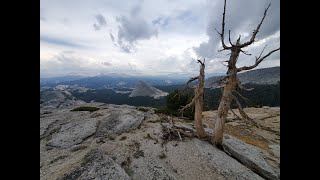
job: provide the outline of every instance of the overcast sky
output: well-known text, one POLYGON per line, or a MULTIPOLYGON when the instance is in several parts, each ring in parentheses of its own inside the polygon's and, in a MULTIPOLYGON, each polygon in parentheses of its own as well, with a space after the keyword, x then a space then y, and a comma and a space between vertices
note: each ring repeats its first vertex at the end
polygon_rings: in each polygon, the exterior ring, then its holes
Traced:
MULTIPOLYGON (((223 0, 113 0, 40 0, 40 73, 41 77, 59 76, 72 74, 89 76, 112 73, 122 73, 132 75, 166 75, 171 74, 192 76, 198 74, 199 66, 196 62, 196 58, 206 58, 206 74, 226 73, 226 67, 221 63, 229 57, 227 51, 217 52, 221 47, 220 37, 214 29, 221 30, 221 24, 223 8, 223 0)), ((240 55, 237 67, 254 64, 255 58, 267 43, 265 53, 280 46, 280 0, 229 0, 227 2, 225 26, 226 36, 231 28, 231 36, 233 43, 241 33, 242 42, 247 41, 263 16, 263 11, 271 1, 271 6, 257 36, 258 41, 244 50, 248 50, 253 56, 240 55)), ((269 57, 258 66, 260 68, 280 66, 280 52, 278 51, 269 57)))

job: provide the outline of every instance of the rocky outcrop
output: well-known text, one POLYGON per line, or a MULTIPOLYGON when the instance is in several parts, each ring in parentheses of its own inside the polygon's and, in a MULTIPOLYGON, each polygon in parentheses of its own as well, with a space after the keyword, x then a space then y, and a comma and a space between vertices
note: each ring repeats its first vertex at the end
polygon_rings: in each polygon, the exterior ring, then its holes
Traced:
POLYGON ((46 134, 52 134, 50 139, 47 144, 47 146, 63 148, 68 148, 75 145, 79 144, 85 139, 94 135, 97 137, 105 137, 112 134, 120 134, 129 130, 137 128, 142 122, 144 118, 144 116, 142 112, 135 109, 135 107, 125 108, 127 106, 109 106, 109 108, 104 110, 103 114, 96 113, 92 114, 88 112, 73 112, 69 111, 57 113, 59 115, 54 118, 51 116, 47 116, 40 119, 40 137, 44 137, 46 131, 59 131, 53 134, 49 132, 46 134), (81 116, 74 116, 77 114, 81 114, 81 116), (66 120, 65 117, 70 117, 66 120))
POLYGON ((81 165, 76 167, 68 173, 67 173, 61 178, 59 178, 59 180, 63 180, 80 179, 78 180, 93 179, 106 180, 113 179, 130 180, 130 178, 122 168, 111 158, 98 149, 94 149, 85 155, 85 156, 82 160, 81 165))
MULTIPOLYGON (((57 108, 50 110, 40 109, 40 179, 156 179, 215 179, 219 180, 234 179, 247 180, 272 179, 277 178, 261 156, 259 151, 247 144, 229 135, 225 135, 224 145, 226 152, 222 151, 206 141, 188 137, 181 134, 182 139, 172 139, 167 141, 163 138, 165 134, 164 127, 169 125, 167 116, 162 117, 154 113, 152 108, 143 109, 126 105, 117 105, 98 103, 88 103, 84 106, 98 107, 99 110, 92 112, 71 110, 80 106, 72 106, 57 108)), ((192 124, 187 123, 182 119, 174 117, 173 121, 177 127, 193 132, 194 128, 192 124)), ((276 152, 281 148, 276 145, 270 145, 276 152)), ((205 127, 206 131, 212 133, 212 129, 205 127)))
MULTIPOLYGON (((226 134, 224 134, 223 145, 225 151, 232 157, 240 162, 254 172, 260 175, 261 177, 272 180, 278 180, 279 178, 278 176, 273 169, 266 161, 263 157, 260 151, 258 151, 256 147, 246 143, 230 135, 226 134)), ((205 128, 205 130, 211 137, 214 131, 210 128, 205 128)))
POLYGON ((236 160, 229 156, 224 152, 218 149, 214 146, 206 141, 202 141, 198 139, 193 139, 193 140, 195 144, 198 148, 204 158, 209 164, 211 166, 226 177, 227 179, 248 180, 263 180, 263 178, 253 172, 245 166, 240 163, 236 160))
POLYGON ((62 126, 58 133, 53 134, 51 140, 49 140, 47 145, 50 146, 55 147, 68 148, 74 145, 79 144, 84 140, 89 137, 93 135, 95 133, 97 126, 97 120, 92 118, 93 119, 85 119, 81 121, 77 121, 68 123, 63 125, 62 126))
POLYGON ((51 90, 49 91, 45 91, 41 93, 40 98, 40 108, 44 108, 49 109, 63 107, 68 106, 85 104, 85 102, 74 97, 69 91, 55 90, 51 90))
POLYGON ((224 140, 223 145, 226 151, 231 154, 232 158, 233 157, 249 168, 253 171, 258 174, 264 178, 272 180, 277 180, 279 179, 278 175, 274 172, 273 168, 268 164, 259 151, 255 147, 240 140, 227 134, 224 135, 224 140))
POLYGON ((144 118, 144 116, 142 112, 132 109, 120 109, 112 111, 107 117, 106 117, 101 120, 98 128, 96 134, 97 137, 106 136, 112 134, 120 134, 129 130, 137 128, 142 122, 144 118))

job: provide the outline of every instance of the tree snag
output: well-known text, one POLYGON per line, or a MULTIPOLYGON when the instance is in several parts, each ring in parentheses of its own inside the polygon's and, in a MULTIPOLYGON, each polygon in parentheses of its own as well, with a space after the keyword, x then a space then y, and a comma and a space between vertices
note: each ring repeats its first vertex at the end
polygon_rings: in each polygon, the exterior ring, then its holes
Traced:
POLYGON ((195 94, 191 102, 185 106, 181 109, 179 110, 182 112, 187 108, 192 107, 190 106, 195 105, 195 118, 194 116, 195 123, 195 127, 197 135, 200 138, 205 138, 206 136, 206 134, 203 127, 202 120, 203 103, 204 95, 204 82, 205 76, 204 72, 205 66, 205 58, 202 63, 202 61, 198 60, 198 62, 200 65, 200 71, 199 76, 192 78, 187 82, 187 86, 193 81, 198 80, 198 84, 196 86, 192 87, 194 89, 195 93, 195 94))
POLYGON ((260 22, 256 29, 254 30, 250 40, 244 43, 240 43, 241 34, 234 45, 232 42, 230 36, 230 29, 229 32, 229 40, 230 46, 227 46, 224 41, 225 11, 226 13, 226 0, 224 0, 224 8, 222 20, 222 29, 221 33, 216 30, 220 36, 223 49, 217 51, 219 52, 225 50, 229 50, 231 51, 227 66, 228 68, 227 75, 223 81, 223 92, 218 109, 218 113, 217 119, 215 125, 214 132, 211 141, 212 143, 221 148, 223 139, 224 126, 230 106, 232 100, 235 100, 238 106, 241 116, 245 119, 252 120, 246 115, 241 106, 239 102, 235 97, 233 93, 238 89, 244 89, 237 77, 237 73, 243 71, 252 69, 256 67, 267 57, 273 53, 280 50, 280 47, 269 52, 269 53, 262 57, 261 56, 264 50, 260 53, 259 57, 256 57, 255 64, 250 66, 244 66, 237 69, 236 64, 240 53, 244 53, 246 55, 251 55, 241 49, 248 46, 255 42, 255 38, 265 18, 267 12, 271 4, 271 2, 265 10, 263 17, 260 22))

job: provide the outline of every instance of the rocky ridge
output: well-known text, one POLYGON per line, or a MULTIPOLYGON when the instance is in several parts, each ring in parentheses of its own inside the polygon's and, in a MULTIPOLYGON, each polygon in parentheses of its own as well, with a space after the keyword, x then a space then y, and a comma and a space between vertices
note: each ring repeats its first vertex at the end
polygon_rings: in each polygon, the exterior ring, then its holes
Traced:
MULTIPOLYGON (((164 144, 162 127, 160 123, 168 123, 167 117, 155 114, 153 108, 140 108, 124 105, 115 105, 99 103, 87 103, 86 106, 93 106, 100 109, 94 112, 80 111, 69 111, 80 105, 55 108, 40 108, 40 179, 222 179, 279 179, 279 171, 261 156, 262 152, 259 148, 248 144, 230 135, 225 135, 225 146, 228 152, 221 151, 208 142, 194 138, 182 137, 182 141, 178 140, 172 140, 164 144), (257 166, 259 170, 253 170, 246 161, 257 166), (250 157, 247 152, 255 152, 254 156, 250 157), (243 153, 238 148, 248 150, 243 153), (263 170, 270 173, 263 175, 263 170), (238 157, 234 156, 238 153, 238 157)), ((173 118, 176 124, 193 126, 178 118, 173 118)), ((206 128, 210 130, 210 125, 206 128)), ((271 146, 276 151, 276 147, 271 146)))

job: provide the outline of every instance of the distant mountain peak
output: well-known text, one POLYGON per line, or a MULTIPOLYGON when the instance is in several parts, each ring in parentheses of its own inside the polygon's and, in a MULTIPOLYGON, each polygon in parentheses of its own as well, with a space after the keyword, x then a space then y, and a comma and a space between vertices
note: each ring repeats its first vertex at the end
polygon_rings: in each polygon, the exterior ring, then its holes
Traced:
POLYGON ((162 97, 162 96, 166 96, 169 94, 166 92, 164 92, 156 88, 145 82, 141 80, 139 80, 136 84, 135 88, 134 89, 129 96, 130 97, 143 96, 147 96, 157 98, 155 99, 162 97))

